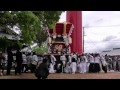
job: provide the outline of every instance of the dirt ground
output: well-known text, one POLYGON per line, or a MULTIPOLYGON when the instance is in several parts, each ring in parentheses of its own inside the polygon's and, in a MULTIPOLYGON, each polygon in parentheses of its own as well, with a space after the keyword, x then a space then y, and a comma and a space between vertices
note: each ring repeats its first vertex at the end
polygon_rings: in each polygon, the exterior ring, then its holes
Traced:
MULTIPOLYGON (((89 74, 91 73, 81 74, 60 74, 62 73, 58 74, 50 74, 48 77, 48 79, 120 79, 120 72, 110 72, 106 73, 98 73, 94 74, 96 73, 93 73, 89 74)), ((29 73, 22 73, 22 75, 19 75, 15 76, 13 72, 12 75, 7 76, 7 75, 0 76, 0 79, 35 79, 37 78, 33 75, 35 74, 29 73)))

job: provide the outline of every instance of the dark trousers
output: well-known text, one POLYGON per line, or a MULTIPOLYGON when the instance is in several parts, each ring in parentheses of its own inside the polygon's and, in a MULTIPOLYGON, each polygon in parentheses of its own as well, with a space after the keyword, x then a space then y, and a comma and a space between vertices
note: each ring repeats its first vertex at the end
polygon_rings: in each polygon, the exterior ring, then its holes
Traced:
POLYGON ((10 75, 11 68, 12 66, 12 62, 8 62, 7 69, 7 75, 10 75))
POLYGON ((89 68, 89 73, 93 73, 94 71, 94 63, 90 63, 89 68))
POLYGON ((36 69, 36 65, 33 65, 32 63, 31 68, 31 73, 34 73, 36 69))
POLYGON ((3 64, 0 65, 0 71, 1 69, 3 74, 4 73, 5 65, 3 64))
POLYGON ((56 74, 57 73, 61 73, 62 71, 62 62, 57 62, 55 65, 56 74), (58 64, 61 64, 59 68, 58 65, 58 64))
POLYGON ((16 76, 18 72, 21 76, 21 71, 22 63, 17 63, 17 67, 15 69, 15 74, 16 76))
POLYGON ((28 68, 27 64, 22 64, 22 72, 25 72, 29 69, 28 68), (24 70, 25 67, 25 71, 24 70))
POLYGON ((99 73, 100 71, 100 67, 99 63, 95 63, 94 66, 94 72, 95 72, 99 73))
POLYGON ((102 68, 105 73, 107 73, 107 66, 103 66, 102 64, 102 68))

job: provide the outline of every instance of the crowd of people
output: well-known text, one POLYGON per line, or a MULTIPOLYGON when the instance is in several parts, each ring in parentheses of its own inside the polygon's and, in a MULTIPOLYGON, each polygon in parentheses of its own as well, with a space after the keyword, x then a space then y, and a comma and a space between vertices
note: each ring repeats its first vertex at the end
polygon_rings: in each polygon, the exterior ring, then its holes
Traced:
POLYGON ((116 71, 120 71, 120 56, 113 56, 105 55, 105 59, 108 64, 108 71, 112 70, 116 71))
POLYGON ((0 67, 1 75, 5 74, 4 70, 6 69, 7 70, 6 74, 9 75, 11 74, 11 69, 14 69, 15 71, 15 75, 19 74, 20 76, 22 72, 28 72, 30 69, 31 73, 34 73, 35 72, 38 59, 38 58, 35 52, 31 53, 29 53, 21 52, 19 48, 17 49, 15 53, 12 52, 12 48, 8 48, 7 51, 7 57, 5 57, 5 56, 1 51, 0 54, 0 67))
POLYGON ((63 54, 59 55, 59 58, 52 54, 47 56, 48 55, 43 55, 39 57, 35 52, 31 53, 29 53, 21 52, 19 48, 17 50, 15 53, 13 53, 11 48, 7 49, 7 57, 6 59, 2 52, 0 52, 0 67, 1 75, 3 75, 4 74, 5 64, 7 61, 7 70, 6 74, 9 75, 11 74, 11 69, 14 62, 14 65, 15 75, 19 74, 20 76, 23 72, 25 73, 30 71, 31 73, 35 73, 35 74, 36 77, 40 78, 40 76, 38 77, 38 71, 41 71, 39 70, 44 69, 46 73, 45 77, 43 78, 48 78, 46 77, 50 74, 48 73, 73 73, 71 74, 80 73, 101 73, 99 72, 104 71, 106 73, 111 70, 118 71, 120 71, 120 56, 110 56, 106 55, 104 56, 97 53, 88 53, 80 55, 79 54, 75 52, 70 54, 66 54, 62 53, 63 54))
POLYGON ((60 72, 61 73, 73 73, 71 74, 80 73, 88 73, 86 72, 91 73, 99 73, 102 69, 106 74, 107 72, 107 63, 104 56, 101 55, 97 53, 93 54, 86 54, 78 55, 78 54, 74 52, 75 53, 69 54, 71 55, 66 55, 63 53, 60 57, 60 61, 58 62, 56 62, 56 60, 55 56, 51 55, 51 60, 49 72, 52 73, 60 72))

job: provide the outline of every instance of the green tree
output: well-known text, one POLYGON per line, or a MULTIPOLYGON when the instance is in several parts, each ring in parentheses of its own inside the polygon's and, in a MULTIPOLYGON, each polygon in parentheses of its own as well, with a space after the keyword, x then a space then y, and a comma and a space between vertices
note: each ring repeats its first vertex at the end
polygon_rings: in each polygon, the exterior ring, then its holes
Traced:
POLYGON ((37 35, 37 36, 36 40, 40 47, 43 41, 44 42, 45 41, 47 37, 47 33, 45 29, 45 27, 49 28, 49 29, 53 28, 55 24, 60 18, 60 16, 63 11, 33 11, 34 14, 39 17, 40 21, 40 29, 37 35))
POLYGON ((0 31, 3 31, 7 33, 11 34, 11 28, 13 28, 13 26, 14 26, 16 21, 15 16, 16 18, 15 12, 14 14, 9 11, 1 11, 0 14, 0 31))
POLYGON ((21 35, 22 35, 23 43, 25 43, 30 44, 31 42, 32 41, 36 39, 36 36, 39 30, 40 26, 40 21, 38 17, 33 13, 30 11, 21 11, 23 12, 18 12, 17 14, 17 18, 19 25, 20 28, 22 32, 21 35))
POLYGON ((42 54, 47 52, 48 50, 48 48, 46 44, 44 43, 42 43, 40 47, 38 46, 34 47, 32 50, 32 51, 37 53, 38 54, 42 54))
POLYGON ((0 30, 2 30, 10 34, 14 27, 15 26, 17 26, 18 27, 20 31, 19 31, 22 38, 22 40, 18 42, 20 43, 31 44, 31 41, 37 41, 38 44, 39 42, 39 46, 46 40, 47 34, 45 28, 45 27, 52 28, 53 28, 54 24, 59 20, 60 16, 63 11, 0 11, 0 30))

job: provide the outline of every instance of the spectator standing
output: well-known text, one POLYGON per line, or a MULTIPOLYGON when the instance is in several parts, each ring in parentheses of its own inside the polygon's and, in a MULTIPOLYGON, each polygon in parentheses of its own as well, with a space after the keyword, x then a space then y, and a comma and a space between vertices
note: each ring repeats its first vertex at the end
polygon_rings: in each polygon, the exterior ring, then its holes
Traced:
POLYGON ((23 60, 22 57, 22 53, 20 52, 20 48, 18 48, 16 54, 16 63, 15 74, 16 76, 18 72, 19 74, 20 76, 21 74, 22 64, 23 60))
POLYGON ((7 75, 10 75, 10 71, 11 71, 13 59, 13 54, 11 50, 13 49, 10 47, 8 47, 7 50, 7 55, 8 53, 7 57, 8 61, 7 59, 7 75))

